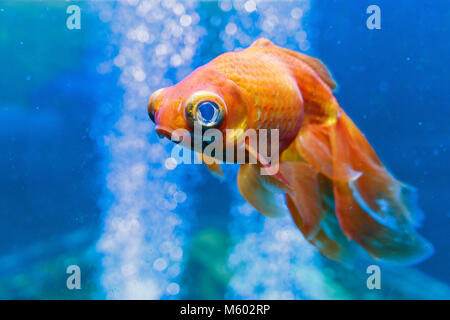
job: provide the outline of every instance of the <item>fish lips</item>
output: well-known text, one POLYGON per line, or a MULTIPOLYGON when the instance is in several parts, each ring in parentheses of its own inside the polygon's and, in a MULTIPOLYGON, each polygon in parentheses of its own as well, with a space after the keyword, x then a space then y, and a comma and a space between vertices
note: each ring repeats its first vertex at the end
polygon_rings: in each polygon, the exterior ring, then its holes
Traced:
POLYGON ((181 139, 177 139, 177 137, 173 135, 174 130, 158 125, 156 125, 155 130, 159 138, 162 139, 166 138, 173 142, 178 144, 179 143, 183 141, 182 137, 178 137, 181 139))
POLYGON ((175 135, 175 130, 160 125, 156 125, 155 130, 159 138, 162 139, 166 138, 171 141, 177 144, 180 144, 193 150, 198 152, 202 152, 207 146, 214 142, 214 137, 209 141, 202 140, 200 143, 196 142, 197 137, 195 137, 194 133, 186 131, 185 135, 179 135, 178 132, 175 135), (197 150, 199 146, 202 150, 197 150), (190 143, 186 142, 189 141, 190 143), (189 139, 186 138, 189 137, 189 139))

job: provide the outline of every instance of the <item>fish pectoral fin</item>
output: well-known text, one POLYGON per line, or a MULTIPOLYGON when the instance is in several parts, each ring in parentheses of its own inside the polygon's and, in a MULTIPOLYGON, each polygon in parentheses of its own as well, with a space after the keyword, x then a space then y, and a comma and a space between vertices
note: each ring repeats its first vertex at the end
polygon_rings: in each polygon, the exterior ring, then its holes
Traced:
POLYGON ((265 216, 270 217, 278 217, 283 215, 288 212, 285 206, 283 206, 283 195, 288 192, 287 187, 283 185, 280 181, 272 176, 260 174, 261 165, 257 164, 242 164, 239 171, 238 178, 238 187, 241 194, 256 210, 265 216))
POLYGON ((217 160, 207 155, 198 153, 198 155, 201 159, 202 161, 207 167, 214 176, 222 180, 224 178, 224 174, 222 170, 221 165, 217 160))

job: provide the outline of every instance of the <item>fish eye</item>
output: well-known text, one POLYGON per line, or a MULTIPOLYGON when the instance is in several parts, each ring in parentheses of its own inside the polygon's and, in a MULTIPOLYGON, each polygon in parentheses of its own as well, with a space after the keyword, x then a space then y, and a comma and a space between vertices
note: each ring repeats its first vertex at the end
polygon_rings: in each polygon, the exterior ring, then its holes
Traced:
POLYGON ((215 125, 219 122, 220 122, 222 117, 220 109, 217 103, 216 103, 212 101, 203 101, 198 104, 198 105, 196 109, 196 118, 199 123, 203 126, 210 127, 215 125))
POLYGON ((185 117, 189 124, 193 127, 195 123, 199 124, 203 127, 210 128, 216 127, 220 125, 224 118, 226 113, 225 104, 221 98, 217 95, 211 92, 204 91, 200 91, 193 94, 189 99, 186 104, 185 111, 185 117))

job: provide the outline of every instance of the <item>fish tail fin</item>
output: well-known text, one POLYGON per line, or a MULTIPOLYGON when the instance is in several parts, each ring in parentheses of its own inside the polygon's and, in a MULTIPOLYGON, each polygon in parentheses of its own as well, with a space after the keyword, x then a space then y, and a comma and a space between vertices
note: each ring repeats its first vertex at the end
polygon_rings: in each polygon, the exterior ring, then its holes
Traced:
POLYGON ((417 233, 414 229, 420 225, 423 216, 415 201, 417 193, 413 188, 404 184, 393 177, 381 162, 364 136, 346 114, 341 110, 332 133, 333 167, 342 169, 345 162, 351 170, 362 173, 357 179, 346 181, 334 181, 335 212, 342 228, 347 237, 353 239, 368 251, 373 257, 406 264, 418 262, 430 256, 433 251, 432 245, 417 233))
POLYGON ((295 196, 287 195, 288 206, 298 226, 308 239, 317 241, 316 247, 323 246, 321 252, 334 258, 342 253, 347 244, 335 229, 330 230, 330 220, 337 219, 340 229, 348 240, 353 240, 367 251, 373 258, 405 264, 416 263, 430 256, 433 251, 432 245, 416 232, 415 228, 419 226, 423 216, 415 201, 417 193, 415 189, 395 179, 383 165, 364 136, 347 115, 339 108, 335 123, 321 124, 313 123, 305 125, 296 140, 295 147, 306 163, 281 164, 280 169, 285 177, 289 177, 289 182, 296 191, 295 196), (328 182, 328 186, 319 180, 321 176, 328 182), (330 245, 330 239, 335 242, 334 247, 330 245), (335 211, 333 216, 329 211, 335 211))

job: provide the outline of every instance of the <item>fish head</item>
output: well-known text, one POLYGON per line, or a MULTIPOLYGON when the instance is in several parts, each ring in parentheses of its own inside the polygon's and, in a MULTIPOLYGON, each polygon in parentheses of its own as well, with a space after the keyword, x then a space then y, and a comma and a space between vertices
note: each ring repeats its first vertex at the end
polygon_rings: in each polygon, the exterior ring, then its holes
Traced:
MULTIPOLYGON (((151 119, 156 125, 155 129, 160 137, 166 137, 175 142, 186 141, 182 136, 189 135, 192 139, 199 133, 204 134, 207 129, 216 129, 223 135, 224 147, 233 139, 233 132, 245 130, 248 108, 243 92, 239 86, 232 80, 208 65, 199 68, 182 81, 170 87, 157 90, 152 95, 148 103, 148 113, 151 119)), ((189 147, 193 148, 192 143, 189 147)), ((200 152, 202 150, 194 150, 200 152)))

